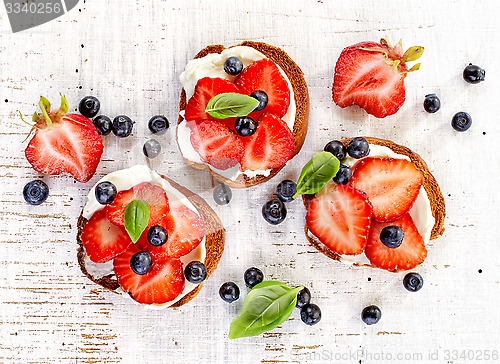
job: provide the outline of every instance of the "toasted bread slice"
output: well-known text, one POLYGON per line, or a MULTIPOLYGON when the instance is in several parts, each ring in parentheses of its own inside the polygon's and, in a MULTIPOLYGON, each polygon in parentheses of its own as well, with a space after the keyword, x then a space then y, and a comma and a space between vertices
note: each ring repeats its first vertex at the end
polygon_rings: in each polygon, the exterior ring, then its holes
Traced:
MULTIPOLYGON (((404 146, 399 145, 389 140, 370 137, 364 137, 369 143, 387 147, 396 153, 407 156, 415 166, 419 170, 423 173, 424 177, 423 186, 429 198, 432 214, 435 220, 430 239, 433 240, 441 236, 444 231, 444 220, 446 215, 444 198, 436 180, 429 170, 427 165, 423 159, 416 153, 404 146)), ((327 247, 316 237, 310 232, 306 224, 305 229, 305 234, 310 243, 318 250, 330 258, 337 260, 341 260, 341 256, 327 247)), ((303 200, 306 210, 314 195, 303 195, 303 200)), ((342 143, 347 146, 351 138, 342 140, 342 143)))
MULTIPOLYGON (((206 230, 205 242, 206 256, 204 263, 207 269, 207 278, 214 272, 221 258, 224 248, 224 244, 225 230, 218 216, 203 199, 186 188, 178 184, 166 177, 162 176, 165 179, 176 189, 185 196, 195 206, 204 222, 206 230)), ((81 213, 78 220, 77 227, 77 237, 78 249, 77 253, 78 261, 81 271, 92 281, 113 292, 118 293, 119 285, 114 274, 110 274, 103 277, 98 278, 89 273, 86 266, 86 252, 82 245, 81 236, 82 231, 87 221, 81 213)), ((194 289, 177 302, 169 307, 175 308, 184 305, 196 296, 202 287, 201 283, 194 289)))
MULTIPOLYGON (((296 111, 295 120, 292 131, 295 141, 293 157, 299 152, 304 142, 307 132, 309 108, 309 97, 307 85, 302 72, 298 66, 284 51, 279 48, 260 42, 245 41, 237 45, 251 47, 257 50, 276 63, 286 74, 292 85, 296 107, 296 111)), ((235 180, 228 179, 215 172, 207 164, 198 163, 185 159, 187 163, 195 169, 199 170, 208 169, 214 179, 218 181, 234 188, 244 188, 256 185, 267 181, 276 175, 283 167, 272 169, 268 176, 261 175, 251 178, 242 174, 235 180)), ((222 45, 209 45, 196 54, 195 59, 201 58, 212 53, 220 53, 226 48, 222 45)), ((182 88, 179 105, 180 111, 185 110, 187 104, 186 93, 182 88)), ((182 122, 183 118, 179 115, 178 123, 182 122)))

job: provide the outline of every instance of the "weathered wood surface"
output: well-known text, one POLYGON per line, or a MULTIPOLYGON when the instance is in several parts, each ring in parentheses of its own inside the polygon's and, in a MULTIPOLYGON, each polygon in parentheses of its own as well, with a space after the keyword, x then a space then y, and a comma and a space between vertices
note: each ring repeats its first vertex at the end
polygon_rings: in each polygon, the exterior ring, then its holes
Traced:
POLYGON ((0 190, 0 363, 227 363, 297 363, 304 362, 375 363, 391 355, 395 363, 433 362, 496 362, 487 360, 446 357, 446 350, 499 350, 498 301, 499 295, 498 192, 499 175, 498 70, 500 27, 496 18, 498 5, 493 0, 475 4, 465 1, 434 2, 318 1, 145 1, 81 1, 77 9, 50 23, 15 35, 10 33, 4 8, 0 6, 0 190), (141 144, 150 137, 146 122, 152 114, 163 113, 174 122, 180 90, 179 75, 187 61, 203 46, 214 43, 229 45, 248 39, 264 41, 284 48, 303 69, 311 94, 310 130, 303 151, 270 184, 235 192, 230 206, 217 207, 211 198, 212 184, 206 173, 188 169, 178 153, 173 129, 160 139, 164 149, 152 167, 198 192, 214 207, 227 227, 227 246, 219 268, 193 302, 177 310, 151 311, 93 285, 80 272, 76 262, 76 221, 90 186, 105 173, 144 161, 141 144), (445 235, 430 246, 428 259, 418 270, 425 278, 424 290, 414 295, 401 288, 402 274, 389 274, 380 270, 355 269, 332 262, 309 246, 302 232, 304 212, 299 202, 290 204, 288 218, 281 226, 271 227, 261 218, 260 207, 282 177, 298 177, 300 166, 330 139, 362 134, 392 139, 417 151, 427 161, 446 195, 448 214, 445 235), (121 140, 111 136, 105 137, 105 151, 96 176, 87 184, 76 183, 67 176, 43 177, 52 191, 45 205, 30 207, 22 199, 22 186, 38 175, 22 156, 29 127, 20 122, 17 109, 30 116, 41 93, 56 102, 62 91, 74 106, 83 95, 93 94, 101 98, 103 114, 127 114, 137 121, 133 137, 121 140), (407 102, 397 115, 380 121, 355 108, 341 110, 330 101, 333 65, 343 47, 364 40, 374 40, 386 36, 394 42, 403 37, 405 46, 420 44, 426 47, 421 70, 407 77, 407 102), (228 326, 243 302, 227 305, 218 298, 218 288, 223 281, 234 280, 243 288, 242 274, 248 266, 260 266, 267 277, 308 286, 324 314, 321 323, 311 328, 302 324, 297 312, 279 328, 260 337, 227 341, 228 326), (470 86, 461 79, 462 68, 471 61, 487 69, 486 82, 470 86), (475 119, 471 130, 459 135, 449 127, 452 114, 465 109, 475 119), (379 304, 384 314, 379 324, 368 328, 358 319, 363 306, 379 304), (438 114, 428 115, 421 108, 425 94, 437 92, 443 104, 438 114), (418 355, 395 359, 398 354, 418 355))

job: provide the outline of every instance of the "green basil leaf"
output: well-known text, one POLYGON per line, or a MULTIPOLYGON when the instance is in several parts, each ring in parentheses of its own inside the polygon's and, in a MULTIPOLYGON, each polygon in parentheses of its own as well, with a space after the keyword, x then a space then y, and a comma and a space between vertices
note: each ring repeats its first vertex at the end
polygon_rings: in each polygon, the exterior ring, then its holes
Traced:
POLYGON ((223 93, 215 96, 210 99, 205 110, 211 116, 218 119, 224 119, 232 117, 237 117, 246 116, 252 112, 259 104, 258 100, 252 97, 243 94, 235 93, 223 93))
POLYGON ((141 200, 134 200, 127 205, 124 214, 124 223, 125 229, 133 242, 136 243, 146 228, 148 224, 150 216, 150 209, 149 205, 145 202, 141 200))
POLYGON ((297 294, 303 288, 302 286, 293 288, 289 287, 283 283, 275 281, 265 281, 252 288, 245 299, 239 316, 231 322, 229 333, 229 339, 233 339, 250 336, 256 336, 273 329, 288 319, 295 307, 297 300, 297 294))
POLYGON ((340 161, 331 153, 324 151, 319 151, 303 168, 297 183, 297 189, 296 194, 292 197, 296 198, 301 195, 306 194, 313 194, 321 190, 337 173, 340 167, 340 161))

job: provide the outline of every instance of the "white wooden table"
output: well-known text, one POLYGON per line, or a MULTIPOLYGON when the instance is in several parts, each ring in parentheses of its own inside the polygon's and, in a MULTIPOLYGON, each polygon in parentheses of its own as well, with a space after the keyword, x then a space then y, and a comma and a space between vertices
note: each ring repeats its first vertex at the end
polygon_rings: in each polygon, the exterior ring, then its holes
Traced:
POLYGON ((500 27, 497 2, 442 1, 289 1, 104 1, 88 0, 61 18, 31 30, 12 35, 4 7, 0 7, 0 363, 370 363, 387 362, 410 363, 495 363, 484 358, 499 348, 500 246, 498 241, 500 124, 498 120, 500 27), (187 61, 208 43, 231 45, 247 39, 267 42, 285 49, 303 69, 311 95, 310 129, 302 153, 270 183, 246 190, 236 190, 229 206, 217 207, 211 197, 213 183, 206 173, 188 169, 177 150, 173 128, 160 139, 164 152, 151 166, 201 194, 215 209, 227 228, 226 249, 218 269, 193 302, 177 310, 151 311, 95 286, 81 274, 76 259, 76 221, 91 185, 106 173, 143 162, 142 145, 150 136, 146 121, 154 114, 162 113, 175 123, 180 88, 178 77, 187 61), (425 279, 424 289, 412 295, 401 284, 404 274, 392 274, 379 270, 352 268, 331 261, 313 249, 303 235, 304 212, 299 202, 290 204, 286 222, 273 228, 262 219, 260 208, 283 177, 297 178, 302 165, 329 140, 362 134, 391 139, 420 153, 440 183, 447 202, 446 234, 430 246, 427 261, 417 269, 425 279), (17 109, 30 116, 41 94, 57 103, 59 91, 65 94, 73 106, 88 93, 99 97, 105 115, 127 114, 137 121, 133 137, 119 140, 112 136, 106 137, 103 158, 93 179, 84 185, 66 176, 44 177, 51 191, 47 202, 34 208, 23 201, 22 188, 31 179, 40 177, 25 160, 23 152, 29 127, 20 122, 17 109), (364 40, 376 40, 385 36, 395 42, 402 37, 405 46, 422 45, 426 48, 420 71, 407 76, 407 102, 396 115, 379 121, 356 108, 341 110, 330 101, 334 64, 343 47, 364 40), (310 328, 301 322, 297 310, 281 327, 260 337, 229 341, 226 334, 244 299, 230 306, 218 297, 218 287, 227 280, 238 282, 244 294, 243 271, 250 266, 259 266, 267 277, 309 287, 324 316, 319 324, 310 328), (486 81, 478 85, 465 84, 460 73, 470 61, 486 68, 486 81), (475 120, 469 132, 457 133, 449 126, 453 113, 467 110, 475 120), (378 304, 384 317, 376 326, 365 326, 360 319, 360 311, 368 304, 378 304), (425 94, 436 92, 443 103, 439 113, 430 116, 421 108, 425 94))

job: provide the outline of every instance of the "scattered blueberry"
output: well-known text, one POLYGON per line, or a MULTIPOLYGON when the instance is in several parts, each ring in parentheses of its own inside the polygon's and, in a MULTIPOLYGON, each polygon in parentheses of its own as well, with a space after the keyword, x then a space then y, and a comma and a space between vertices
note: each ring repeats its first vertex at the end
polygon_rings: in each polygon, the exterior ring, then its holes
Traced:
POLYGON ((113 202, 116 196, 117 192, 116 186, 112 183, 108 181, 104 181, 99 183, 98 183, 95 189, 95 196, 99 204, 105 205, 109 204, 113 202))
POLYGON ((263 110, 267 105, 268 103, 268 96, 266 92, 261 90, 258 90, 251 93, 250 96, 258 100, 259 101, 259 105, 254 109, 254 112, 263 110))
POLYGON ((337 140, 336 140, 328 142, 325 146, 323 150, 331 153, 335 156, 341 161, 347 156, 347 149, 343 143, 337 140))
POLYGON ((398 226, 391 225, 383 228, 380 234, 380 239, 383 244, 388 247, 393 249, 397 248, 401 245, 404 238, 404 233, 402 229, 398 226))
POLYGON ((245 283, 248 288, 252 288, 256 285, 262 282, 264 278, 264 276, 261 270, 257 268, 253 267, 247 269, 244 274, 244 279, 245 283))
POLYGON ((24 186, 23 191, 23 195, 26 202, 31 205, 39 205, 44 202, 47 198, 49 193, 49 188, 47 184, 41 180, 34 180, 29 182, 24 186))
POLYGON ((133 272, 139 275, 145 275, 150 269, 152 264, 152 260, 151 256, 148 252, 144 251, 140 251, 142 252, 138 252, 133 255, 130 261, 130 266, 133 272))
POLYGON ((425 96, 425 97, 423 105, 425 111, 429 113, 433 113, 437 112, 440 108, 441 105, 440 100, 436 94, 429 94, 425 96))
POLYGON ((80 102, 78 107, 80 114, 88 118, 93 118, 98 114, 100 107, 100 102, 96 97, 92 96, 85 96, 80 102))
POLYGON ((146 157, 151 159, 155 158, 159 155, 161 151, 161 147, 160 143, 156 140, 155 139, 151 139, 147 141, 146 141, 143 146, 143 152, 146 157))
POLYGON ((295 195, 296 191, 296 183, 290 180, 284 180, 278 184, 277 189, 277 195, 279 199, 283 202, 289 202, 293 201, 293 196, 295 195))
POLYGON ((100 135, 107 135, 111 133, 112 127, 112 122, 110 118, 104 115, 99 115, 93 119, 93 123, 97 130, 100 135))
POLYGON ((472 119, 470 115, 468 113, 464 112, 458 112, 453 116, 451 124, 452 126, 456 131, 463 132, 469 129, 472 123, 472 119))
POLYGON ((308 288, 304 287, 297 295, 297 301, 296 306, 297 308, 301 308, 306 305, 310 303, 311 297, 311 296, 310 292, 308 288))
POLYGON ((347 152, 352 158, 359 159, 364 157, 368 155, 369 153, 369 144, 365 138, 361 137, 357 137, 352 139, 349 143, 347 147, 347 152))
POLYGON ((362 320, 368 325, 372 325, 377 323, 381 318, 382 313, 380 309, 376 306, 374 305, 370 305, 372 306, 365 307, 362 312, 361 315, 362 320))
POLYGON ((188 281, 195 284, 198 284, 202 282, 206 279, 207 275, 207 271, 206 267, 202 262, 198 261, 191 261, 186 267, 184 271, 185 276, 188 281))
POLYGON ((264 219, 269 223, 273 225, 277 225, 284 221, 286 217, 287 213, 286 207, 282 201, 278 199, 274 199, 267 202, 263 205, 262 212, 264 219))
POLYGON ((161 246, 165 244, 168 238, 168 234, 166 230, 162 227, 158 225, 157 225, 150 227, 147 233, 147 239, 150 244, 154 246, 161 246))
POLYGON ((236 75, 240 74, 243 69, 243 64, 241 60, 239 58, 235 57, 230 57, 225 61, 224 66, 224 71, 230 75, 236 76, 236 75))
POLYGON ((219 205, 226 205, 231 201, 232 197, 232 191, 230 187, 221 183, 214 188, 213 195, 214 201, 219 205))
POLYGON ((240 117, 236 119, 235 124, 235 128, 238 134, 239 135, 244 137, 249 136, 254 134, 257 128, 257 123, 251 118, 247 116, 245 117, 240 117))
POLYGON ((350 180, 352 176, 352 169, 347 166, 343 164, 341 164, 339 170, 333 179, 334 182, 341 185, 346 185, 350 180))
POLYGON ((411 292, 415 292, 419 291, 422 287, 424 282, 422 277, 420 274, 413 272, 406 274, 403 280, 403 284, 406 289, 411 292))
POLYGON ((123 115, 119 115, 113 119, 112 126, 112 131, 116 136, 124 138, 124 137, 128 137, 132 132, 134 122, 127 116, 123 115))
POLYGON ((309 303, 305 305, 300 309, 300 313, 301 319, 305 324, 310 325, 314 325, 318 323, 321 319, 321 311, 319 307, 317 305, 309 303))
POLYGON ((155 115, 149 120, 148 125, 149 130, 154 134, 162 134, 166 132, 169 127, 169 122, 167 118, 165 116, 161 115, 155 115))
POLYGON ((240 291, 238 286, 233 282, 226 282, 220 287, 219 292, 220 297, 226 302, 231 303, 239 299, 240 291))
POLYGON ((463 72, 463 77, 465 81, 472 84, 476 84, 485 80, 485 70, 478 66, 470 63, 468 66, 466 66, 463 72))

